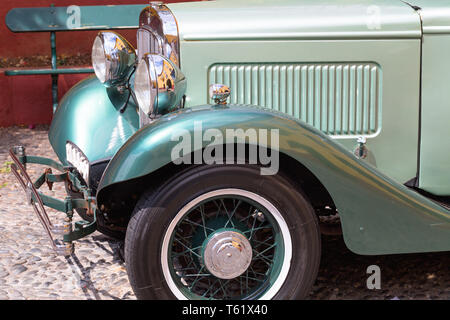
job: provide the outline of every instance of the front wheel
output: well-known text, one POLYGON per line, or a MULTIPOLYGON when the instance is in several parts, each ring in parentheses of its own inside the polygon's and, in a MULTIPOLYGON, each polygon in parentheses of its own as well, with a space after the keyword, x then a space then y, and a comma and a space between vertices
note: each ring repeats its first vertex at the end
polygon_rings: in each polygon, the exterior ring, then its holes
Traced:
POLYGON ((320 235, 316 217, 311 206, 301 191, 291 182, 280 174, 272 176, 261 176, 258 166, 218 165, 189 168, 162 185, 145 194, 138 203, 128 227, 125 242, 125 256, 128 275, 132 287, 138 299, 300 299, 306 296, 315 280, 320 260, 320 235))

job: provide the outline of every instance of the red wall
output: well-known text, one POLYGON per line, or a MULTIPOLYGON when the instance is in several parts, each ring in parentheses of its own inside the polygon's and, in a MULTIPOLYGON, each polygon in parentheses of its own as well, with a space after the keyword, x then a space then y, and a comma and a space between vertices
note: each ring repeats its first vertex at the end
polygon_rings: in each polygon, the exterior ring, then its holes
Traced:
MULTIPOLYGON (((27 76, 4 76, 4 70, 0 69, 0 126, 46 124, 50 124, 52 117, 51 84, 51 75, 27 76)), ((140 0, 1 0, 0 13, 0 58, 8 57, 42 55, 50 55, 50 36, 49 32, 29 33, 13 33, 5 26, 5 17, 10 8, 23 7, 38 7, 49 6, 53 2, 55 6, 84 5, 138 4, 146 4, 150 1, 140 0)), ((56 32, 57 48, 57 54, 75 55, 79 53, 90 53, 97 31, 73 31, 69 32, 56 32)), ((59 75, 59 99, 77 82, 87 76, 87 74, 77 74, 73 75, 59 75)), ((136 30, 120 30, 120 34, 124 35, 135 47, 136 44, 136 30)), ((175 2, 183 2, 183 0, 167 0, 166 3, 175 2)))
MULTIPOLYGON (((51 75, 46 75, 8 76, 5 76, 0 68, 0 127, 16 125, 50 124, 52 117, 52 110, 51 75)), ((72 75, 59 75, 58 92, 59 99, 74 85, 88 75, 84 74, 74 74, 72 75)))

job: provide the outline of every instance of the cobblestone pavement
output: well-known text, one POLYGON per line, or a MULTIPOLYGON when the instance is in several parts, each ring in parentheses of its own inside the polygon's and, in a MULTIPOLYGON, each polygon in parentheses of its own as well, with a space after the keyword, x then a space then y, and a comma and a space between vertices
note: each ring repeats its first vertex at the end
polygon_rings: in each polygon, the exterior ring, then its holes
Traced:
MULTIPOLYGON (((0 128, 0 300, 7 299, 136 299, 129 285, 124 262, 120 259, 119 248, 121 243, 97 232, 75 243, 75 254, 68 258, 55 256, 49 247, 46 235, 31 207, 25 204, 23 194, 11 173, 7 170, 7 148, 17 144, 23 144, 27 149, 27 153, 56 158, 47 139, 47 126, 39 126, 32 130, 25 128, 0 128)), ((450 263, 450 253, 437 253, 379 256, 359 256, 349 251, 345 246, 341 237, 323 237, 323 254, 318 278, 308 299, 450 299, 450 275, 448 267, 450 263), (369 276, 366 272, 367 267, 375 264, 381 268, 381 290, 368 290, 365 282, 369 276)), ((64 188, 55 184, 55 191, 45 191, 50 195, 64 197, 64 188)), ((35 179, 43 169, 29 164, 29 174, 35 179)), ((52 222, 65 215, 49 209, 52 222)))

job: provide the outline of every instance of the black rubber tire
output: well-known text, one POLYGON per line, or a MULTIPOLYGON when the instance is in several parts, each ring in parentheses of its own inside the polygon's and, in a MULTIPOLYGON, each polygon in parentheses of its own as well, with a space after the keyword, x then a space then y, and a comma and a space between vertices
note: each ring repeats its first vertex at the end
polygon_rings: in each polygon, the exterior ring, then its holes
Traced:
POLYGON ((292 242, 292 257, 289 272, 286 279, 274 299, 302 299, 306 297, 315 281, 320 263, 321 247, 320 233, 317 218, 310 204, 301 190, 285 177, 280 174, 269 176, 260 175, 260 167, 251 165, 206 165, 202 166, 191 167, 181 172, 163 184, 145 193, 138 202, 128 226, 125 241, 125 259, 129 280, 137 299, 175 299, 165 280, 161 264, 161 249, 165 233, 170 223, 183 206, 200 195, 210 191, 225 188, 234 188, 243 189, 257 194, 268 200, 279 210, 290 229, 292 242))

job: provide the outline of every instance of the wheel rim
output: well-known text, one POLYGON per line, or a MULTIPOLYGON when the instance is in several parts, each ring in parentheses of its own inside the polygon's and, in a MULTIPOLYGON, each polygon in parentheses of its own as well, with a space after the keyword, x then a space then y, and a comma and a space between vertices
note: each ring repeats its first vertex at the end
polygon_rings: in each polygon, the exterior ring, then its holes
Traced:
POLYGON ((161 255, 161 263, 165 279, 172 293, 179 299, 270 299, 278 292, 285 280, 289 270, 292 253, 291 239, 288 227, 280 212, 266 199, 254 193, 239 189, 222 189, 206 193, 192 200, 179 211, 168 227, 163 240, 161 255))

